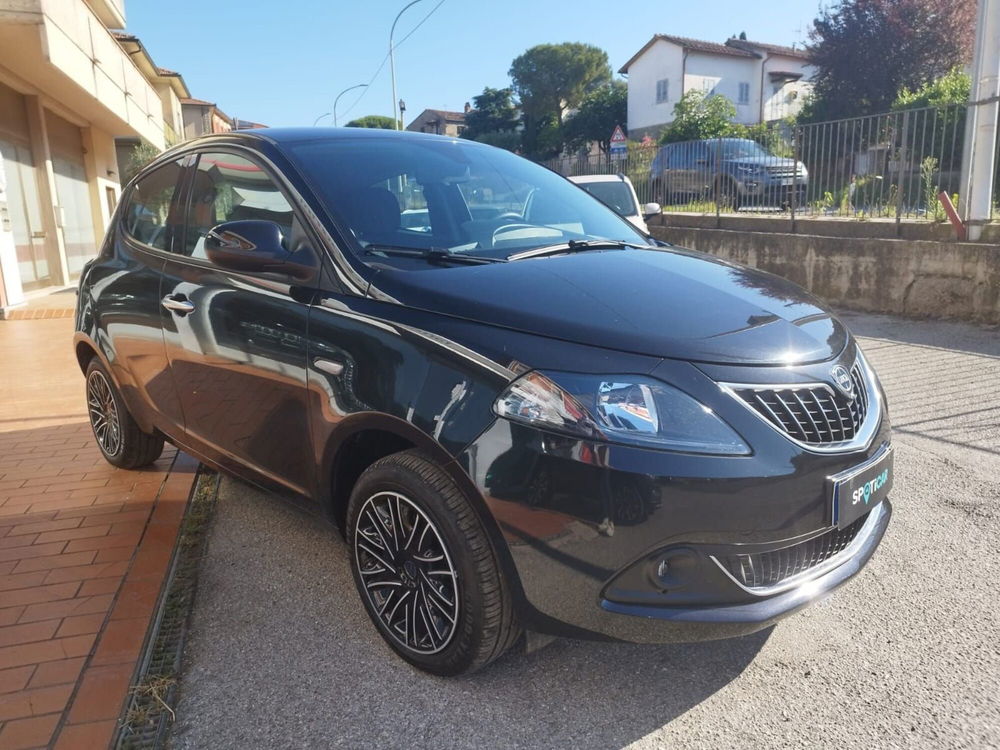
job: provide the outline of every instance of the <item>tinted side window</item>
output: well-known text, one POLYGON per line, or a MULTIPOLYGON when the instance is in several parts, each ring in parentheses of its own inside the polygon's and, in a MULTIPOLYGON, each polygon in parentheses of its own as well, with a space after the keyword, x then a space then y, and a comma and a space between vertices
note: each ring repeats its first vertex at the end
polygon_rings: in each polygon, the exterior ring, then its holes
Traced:
POLYGON ((160 250, 170 250, 174 237, 179 233, 181 212, 177 202, 177 187, 182 171, 181 162, 177 161, 159 167, 137 181, 130 192, 123 216, 125 230, 134 239, 144 244, 160 250))
POLYGON ((223 152, 208 152, 200 154, 193 178, 185 231, 184 254, 197 258, 206 258, 203 247, 205 237, 212 228, 224 222, 243 220, 268 220, 279 224, 286 239, 291 235, 293 220, 293 209, 274 182, 260 166, 241 156, 223 152))

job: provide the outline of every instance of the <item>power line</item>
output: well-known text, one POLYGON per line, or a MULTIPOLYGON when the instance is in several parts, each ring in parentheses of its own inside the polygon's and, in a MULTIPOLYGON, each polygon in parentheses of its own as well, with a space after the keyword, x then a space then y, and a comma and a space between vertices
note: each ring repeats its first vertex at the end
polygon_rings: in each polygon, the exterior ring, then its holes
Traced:
MULTIPOLYGON (((389 59, 389 53, 387 52, 373 75, 366 86, 360 94, 341 116, 344 118, 357 106, 371 88, 371 84, 375 81, 384 68, 389 59)), ((420 21, 415 27, 397 42, 393 45, 396 49, 414 33, 444 4, 445 0, 440 0, 420 21)))

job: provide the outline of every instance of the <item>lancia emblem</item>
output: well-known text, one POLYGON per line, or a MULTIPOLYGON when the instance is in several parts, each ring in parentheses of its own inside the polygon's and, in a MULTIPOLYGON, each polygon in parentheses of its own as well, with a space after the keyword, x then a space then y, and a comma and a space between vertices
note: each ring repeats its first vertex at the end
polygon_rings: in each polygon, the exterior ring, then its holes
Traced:
POLYGON ((832 376, 836 385, 844 394, 850 398, 854 398, 854 384, 849 372, 843 365, 836 365, 831 372, 832 376))

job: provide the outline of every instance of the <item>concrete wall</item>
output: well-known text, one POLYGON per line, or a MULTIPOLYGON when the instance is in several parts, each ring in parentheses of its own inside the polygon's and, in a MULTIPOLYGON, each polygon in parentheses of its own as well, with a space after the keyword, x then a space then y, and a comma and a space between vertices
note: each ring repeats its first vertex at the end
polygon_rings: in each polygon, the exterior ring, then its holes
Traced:
POLYGON ((946 241, 852 238, 654 225, 651 229, 654 236, 669 242, 774 273, 794 281, 834 306, 855 310, 940 319, 953 318, 1000 325, 1000 245, 946 241))

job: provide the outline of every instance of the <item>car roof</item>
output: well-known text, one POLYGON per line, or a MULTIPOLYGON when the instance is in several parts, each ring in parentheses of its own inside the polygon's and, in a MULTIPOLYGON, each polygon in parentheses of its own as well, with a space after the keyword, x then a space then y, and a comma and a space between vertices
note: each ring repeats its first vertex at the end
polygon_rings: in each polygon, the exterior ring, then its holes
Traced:
MULTIPOLYGON (((472 141, 446 136, 423 133, 370 128, 326 127, 290 127, 288 128, 264 128, 232 131, 221 135, 262 140, 276 144, 353 139, 399 139, 408 141, 447 140, 474 145, 482 145, 472 141)), ((214 136, 202 136, 207 140, 214 136)))
POLYGON ((568 177, 573 182, 579 184, 602 182, 619 182, 630 183, 629 177, 622 175, 608 175, 584 175, 568 177))

